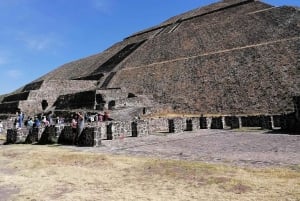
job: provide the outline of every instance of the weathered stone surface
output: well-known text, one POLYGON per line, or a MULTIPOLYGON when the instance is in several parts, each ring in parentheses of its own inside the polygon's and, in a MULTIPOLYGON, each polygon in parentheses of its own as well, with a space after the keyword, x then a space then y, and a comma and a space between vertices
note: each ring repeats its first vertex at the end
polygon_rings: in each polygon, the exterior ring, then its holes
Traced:
POLYGON ((97 129, 98 128, 92 127, 86 127, 78 138, 77 146, 99 146, 101 143, 101 138, 100 134, 97 129))
POLYGON ((8 129, 7 132, 6 143, 8 144, 23 143, 25 142, 27 137, 29 133, 28 129, 24 128, 22 129, 8 129))
POLYGON ((73 130, 71 126, 65 126, 63 130, 62 129, 60 136, 59 134, 58 142, 59 144, 68 145, 75 145, 76 141, 77 130, 73 130))
POLYGON ((46 127, 43 132, 40 139, 39 140, 39 144, 53 144, 57 143, 58 139, 58 136, 56 135, 57 131, 56 132, 57 128, 54 126, 49 126, 51 127, 46 127))
MULTIPOLYGON (((234 128, 242 126, 257 126, 270 128, 279 124, 278 118, 270 125, 261 120, 247 120, 243 117, 273 116, 288 115, 288 118, 281 118, 282 126, 292 130, 297 130, 299 121, 299 109, 295 108, 294 97, 300 97, 300 73, 299 69, 300 49, 300 10, 292 7, 273 7, 260 1, 250 0, 226 0, 201 8, 196 9, 173 17, 158 25, 134 34, 117 43, 101 53, 66 64, 30 83, 14 93, 1 98, 0 113, 13 113, 19 109, 30 114, 35 114, 57 109, 64 110, 80 109, 91 110, 112 110, 116 121, 125 119, 130 121, 136 116, 149 112, 155 112, 155 108, 183 113, 203 114, 205 119, 200 119, 200 128, 234 128), (234 123, 226 124, 225 116, 235 116, 242 119, 232 119, 234 123), (42 103, 49 106, 43 109, 42 103)), ((107 138, 113 138, 112 133, 113 125, 107 125, 106 130, 107 138)), ((190 130, 194 123, 189 121, 184 129, 190 130)))
POLYGON ((25 141, 26 144, 31 144, 35 143, 39 141, 39 136, 40 138, 39 133, 39 128, 30 128, 32 129, 28 129, 28 134, 25 141))

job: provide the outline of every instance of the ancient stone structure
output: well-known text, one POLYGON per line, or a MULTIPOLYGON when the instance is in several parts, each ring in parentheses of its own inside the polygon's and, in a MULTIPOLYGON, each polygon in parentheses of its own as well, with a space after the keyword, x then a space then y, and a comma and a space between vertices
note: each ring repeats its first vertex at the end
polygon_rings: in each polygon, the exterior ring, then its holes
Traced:
MULTIPOLYGON (((275 7, 256 0, 225 0, 175 16, 158 25, 131 35, 101 53, 66 64, 41 77, 12 93, 1 97, 0 112, 3 116, 13 114, 18 110, 24 111, 28 116, 50 111, 62 114, 66 111, 83 110, 94 112, 109 110, 113 119, 117 121, 130 121, 137 117, 144 116, 158 112, 172 112, 184 114, 198 114, 201 123, 196 125, 194 120, 182 121, 189 126, 182 127, 173 120, 174 125, 164 129, 176 132, 198 128, 210 128, 215 129, 238 128, 244 126, 254 126, 268 128, 281 127, 292 131, 299 130, 299 121, 300 67, 300 12, 298 8, 284 6, 280 7, 275 7)), ((120 134, 127 136, 137 131, 126 124, 114 122, 103 127, 98 133, 104 132, 107 138, 116 138, 120 134), (112 129, 118 130, 119 134, 114 133, 112 129)), ((134 123, 131 127, 137 128, 134 123)), ((152 121, 147 121, 150 126, 152 121)))
MULTIPOLYGON (((80 136, 77 136, 77 132, 72 130, 71 126, 62 124, 59 126, 53 126, 29 129, 28 128, 16 129, 8 129, 7 134, 7 144, 18 143, 27 143, 52 144, 57 143, 65 145, 92 146, 101 146, 101 140, 121 140, 127 137, 140 137, 149 135, 151 133, 180 133, 192 131, 196 131, 200 129, 227 129, 247 127, 252 127, 271 130, 276 126, 280 126, 285 129, 291 131, 300 131, 299 117, 299 113, 298 109, 295 115, 290 114, 286 116, 223 116, 183 118, 163 118, 143 120, 125 121, 117 121, 95 122, 87 125, 80 136), (274 121, 276 118, 278 122, 274 121)), ((295 98, 297 104, 298 104, 299 98, 295 98)))

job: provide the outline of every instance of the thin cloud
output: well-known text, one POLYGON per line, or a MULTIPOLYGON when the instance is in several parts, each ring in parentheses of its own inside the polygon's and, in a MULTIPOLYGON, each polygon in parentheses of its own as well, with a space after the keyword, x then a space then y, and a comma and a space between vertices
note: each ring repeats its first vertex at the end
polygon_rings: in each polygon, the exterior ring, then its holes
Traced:
POLYGON ((18 40, 23 42, 27 48, 36 51, 41 51, 45 50, 54 49, 58 47, 62 46, 63 43, 57 37, 52 34, 48 34, 44 35, 40 34, 33 34, 31 35, 22 33, 18 35, 18 40))
POLYGON ((105 14, 111 14, 113 10, 113 6, 114 2, 113 0, 92 0, 92 6, 97 10, 105 14))
POLYGON ((6 75, 12 79, 17 79, 21 77, 23 73, 19 70, 13 69, 12 70, 8 70, 6 73, 6 75))
POLYGON ((0 55, 0 65, 3 65, 7 63, 7 59, 3 57, 0 55))

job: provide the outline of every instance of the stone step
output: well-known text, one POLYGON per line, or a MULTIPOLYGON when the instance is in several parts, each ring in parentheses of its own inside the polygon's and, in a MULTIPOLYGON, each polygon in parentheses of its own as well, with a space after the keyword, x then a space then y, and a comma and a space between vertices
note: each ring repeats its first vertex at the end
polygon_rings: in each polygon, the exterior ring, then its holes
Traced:
POLYGON ((30 92, 28 91, 24 91, 26 92, 21 92, 10 95, 7 96, 3 98, 2 103, 7 103, 16 101, 25 100, 28 98, 30 92))
POLYGON ((19 101, 11 101, 9 102, 1 103, 0 106, 0 113, 5 114, 15 114, 16 112, 17 110, 18 112, 19 106, 19 101))

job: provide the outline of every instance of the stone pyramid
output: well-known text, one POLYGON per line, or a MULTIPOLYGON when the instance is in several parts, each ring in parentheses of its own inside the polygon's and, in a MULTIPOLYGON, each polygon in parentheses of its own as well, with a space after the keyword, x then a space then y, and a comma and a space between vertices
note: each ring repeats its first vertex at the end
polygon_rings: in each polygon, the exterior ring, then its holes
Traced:
POLYGON ((122 109, 133 115, 140 113, 145 113, 145 108, 149 108, 152 113, 156 113, 156 109, 189 114, 216 115, 239 115, 288 114, 296 111, 295 102, 300 93, 300 9, 293 7, 275 7, 256 0, 226 0, 203 7, 198 8, 171 18, 158 25, 131 35, 98 54, 65 64, 10 94, 1 97, 0 114, 14 114, 18 109, 30 114, 35 114, 55 110, 73 110, 82 109, 91 110, 122 109))

